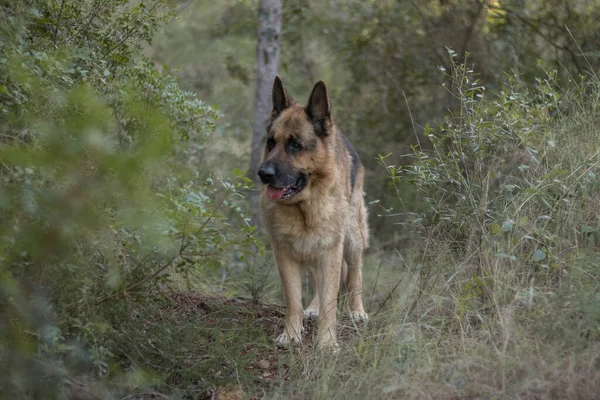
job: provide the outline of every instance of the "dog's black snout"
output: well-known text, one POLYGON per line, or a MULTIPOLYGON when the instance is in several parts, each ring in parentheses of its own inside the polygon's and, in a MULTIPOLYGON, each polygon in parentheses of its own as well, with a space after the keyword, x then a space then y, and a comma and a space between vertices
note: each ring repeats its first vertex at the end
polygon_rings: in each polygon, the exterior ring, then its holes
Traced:
POLYGON ((258 174, 263 184, 265 184, 272 183, 274 179, 275 175, 275 169, 273 164, 264 163, 259 169, 258 174))

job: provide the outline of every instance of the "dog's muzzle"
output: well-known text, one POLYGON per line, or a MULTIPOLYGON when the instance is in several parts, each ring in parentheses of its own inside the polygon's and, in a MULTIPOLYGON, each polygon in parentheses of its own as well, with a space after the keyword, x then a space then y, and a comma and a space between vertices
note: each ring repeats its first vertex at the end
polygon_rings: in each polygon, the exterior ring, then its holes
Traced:
POLYGON ((280 171, 274 163, 264 162, 259 169, 258 174, 263 184, 267 185, 267 197, 273 200, 281 200, 289 198, 300 192, 306 185, 308 181, 308 177, 306 173, 302 172, 295 174, 283 171, 280 171))

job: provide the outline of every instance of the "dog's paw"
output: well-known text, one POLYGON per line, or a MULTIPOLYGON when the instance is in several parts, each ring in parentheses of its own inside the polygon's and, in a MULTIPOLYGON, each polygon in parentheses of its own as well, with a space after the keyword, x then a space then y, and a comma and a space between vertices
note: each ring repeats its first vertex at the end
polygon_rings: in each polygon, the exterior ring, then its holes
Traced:
POLYGON ((297 345, 301 344, 301 336, 297 335, 293 335, 291 336, 286 332, 284 332, 278 336, 275 340, 276 345, 279 347, 288 347, 291 345, 297 345))
POLYGON ((338 354, 340 351, 340 347, 335 338, 331 338, 327 340, 318 340, 317 345, 317 347, 320 351, 325 352, 329 352, 333 354, 338 354))
POLYGON ((330 343, 326 344, 318 345, 318 348, 320 352, 333 355, 336 355, 340 353, 340 347, 338 343, 330 343))
POLYGON ((304 311, 304 319, 317 319, 319 316, 319 310, 317 309, 307 309, 305 310, 304 311))
POLYGON ((340 353, 340 346, 336 343, 333 345, 329 346, 325 348, 326 351, 330 351, 332 355, 333 354, 336 355, 340 353))
POLYGON ((350 314, 350 318, 356 323, 361 323, 365 325, 367 324, 369 318, 367 313, 363 311, 351 311, 350 314))

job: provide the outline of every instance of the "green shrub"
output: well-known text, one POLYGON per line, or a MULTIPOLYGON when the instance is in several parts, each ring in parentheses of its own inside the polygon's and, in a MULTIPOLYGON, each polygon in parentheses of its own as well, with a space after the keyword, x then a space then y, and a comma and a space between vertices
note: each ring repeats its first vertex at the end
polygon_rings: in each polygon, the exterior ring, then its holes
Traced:
MULTIPOLYGON (((522 296, 530 296, 529 306, 539 299, 541 303, 548 293, 563 294, 588 281, 585 275, 598 276, 589 263, 598 264, 596 232, 600 226, 600 209, 597 201, 600 188, 600 137, 594 122, 599 117, 600 87, 597 78, 571 83, 573 91, 559 88, 554 71, 530 89, 515 76, 507 76, 507 83, 499 93, 488 94, 470 68, 454 59, 454 53, 450 50, 453 59, 452 86, 447 88, 460 104, 459 111, 447 117, 444 124, 437 128, 425 127, 432 149, 414 148, 415 163, 404 169, 386 165, 386 158, 381 156, 381 163, 386 166, 393 183, 408 182, 414 185, 423 200, 422 210, 409 210, 410 221, 402 224, 415 234, 414 244, 420 258, 419 293, 443 292, 451 294, 452 302, 444 305, 445 309, 459 318, 451 320, 464 327, 488 322, 503 307, 513 304, 522 296)), ((582 313, 593 318, 584 325, 598 324, 596 313, 582 313)), ((592 293, 600 289, 593 285, 592 293)))
POLYGON ((258 244, 241 206, 249 182, 239 170, 231 180, 213 177, 210 172, 194 170, 194 164, 201 155, 203 143, 212 132, 220 112, 180 89, 170 71, 143 57, 141 47, 172 14, 166 1, 132 3, 125 0, 61 2, 36 0, 2 3, 0 66, 0 236, 0 358, 4 359, 0 388, 4 394, 20 397, 64 398, 78 374, 100 377, 118 374, 121 368, 111 360, 119 359, 107 339, 107 334, 119 329, 106 316, 125 308, 118 302, 147 301, 160 294, 159 290, 183 277, 202 274, 248 254, 258 244))

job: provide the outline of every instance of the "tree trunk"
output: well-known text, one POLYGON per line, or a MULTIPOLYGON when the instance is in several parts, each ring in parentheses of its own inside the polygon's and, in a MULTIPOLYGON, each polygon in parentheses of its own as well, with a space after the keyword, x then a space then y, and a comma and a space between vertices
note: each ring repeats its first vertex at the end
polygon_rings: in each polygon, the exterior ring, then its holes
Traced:
POLYGON ((257 50, 257 81, 255 97, 255 115, 251 148, 251 157, 248 175, 257 185, 251 195, 251 199, 256 211, 253 223, 260 227, 260 220, 258 216, 258 202, 260 191, 260 181, 257 174, 261 159, 267 127, 272 106, 271 101, 271 92, 273 80, 279 72, 281 47, 280 40, 282 20, 282 0, 260 0, 258 15, 257 50))

